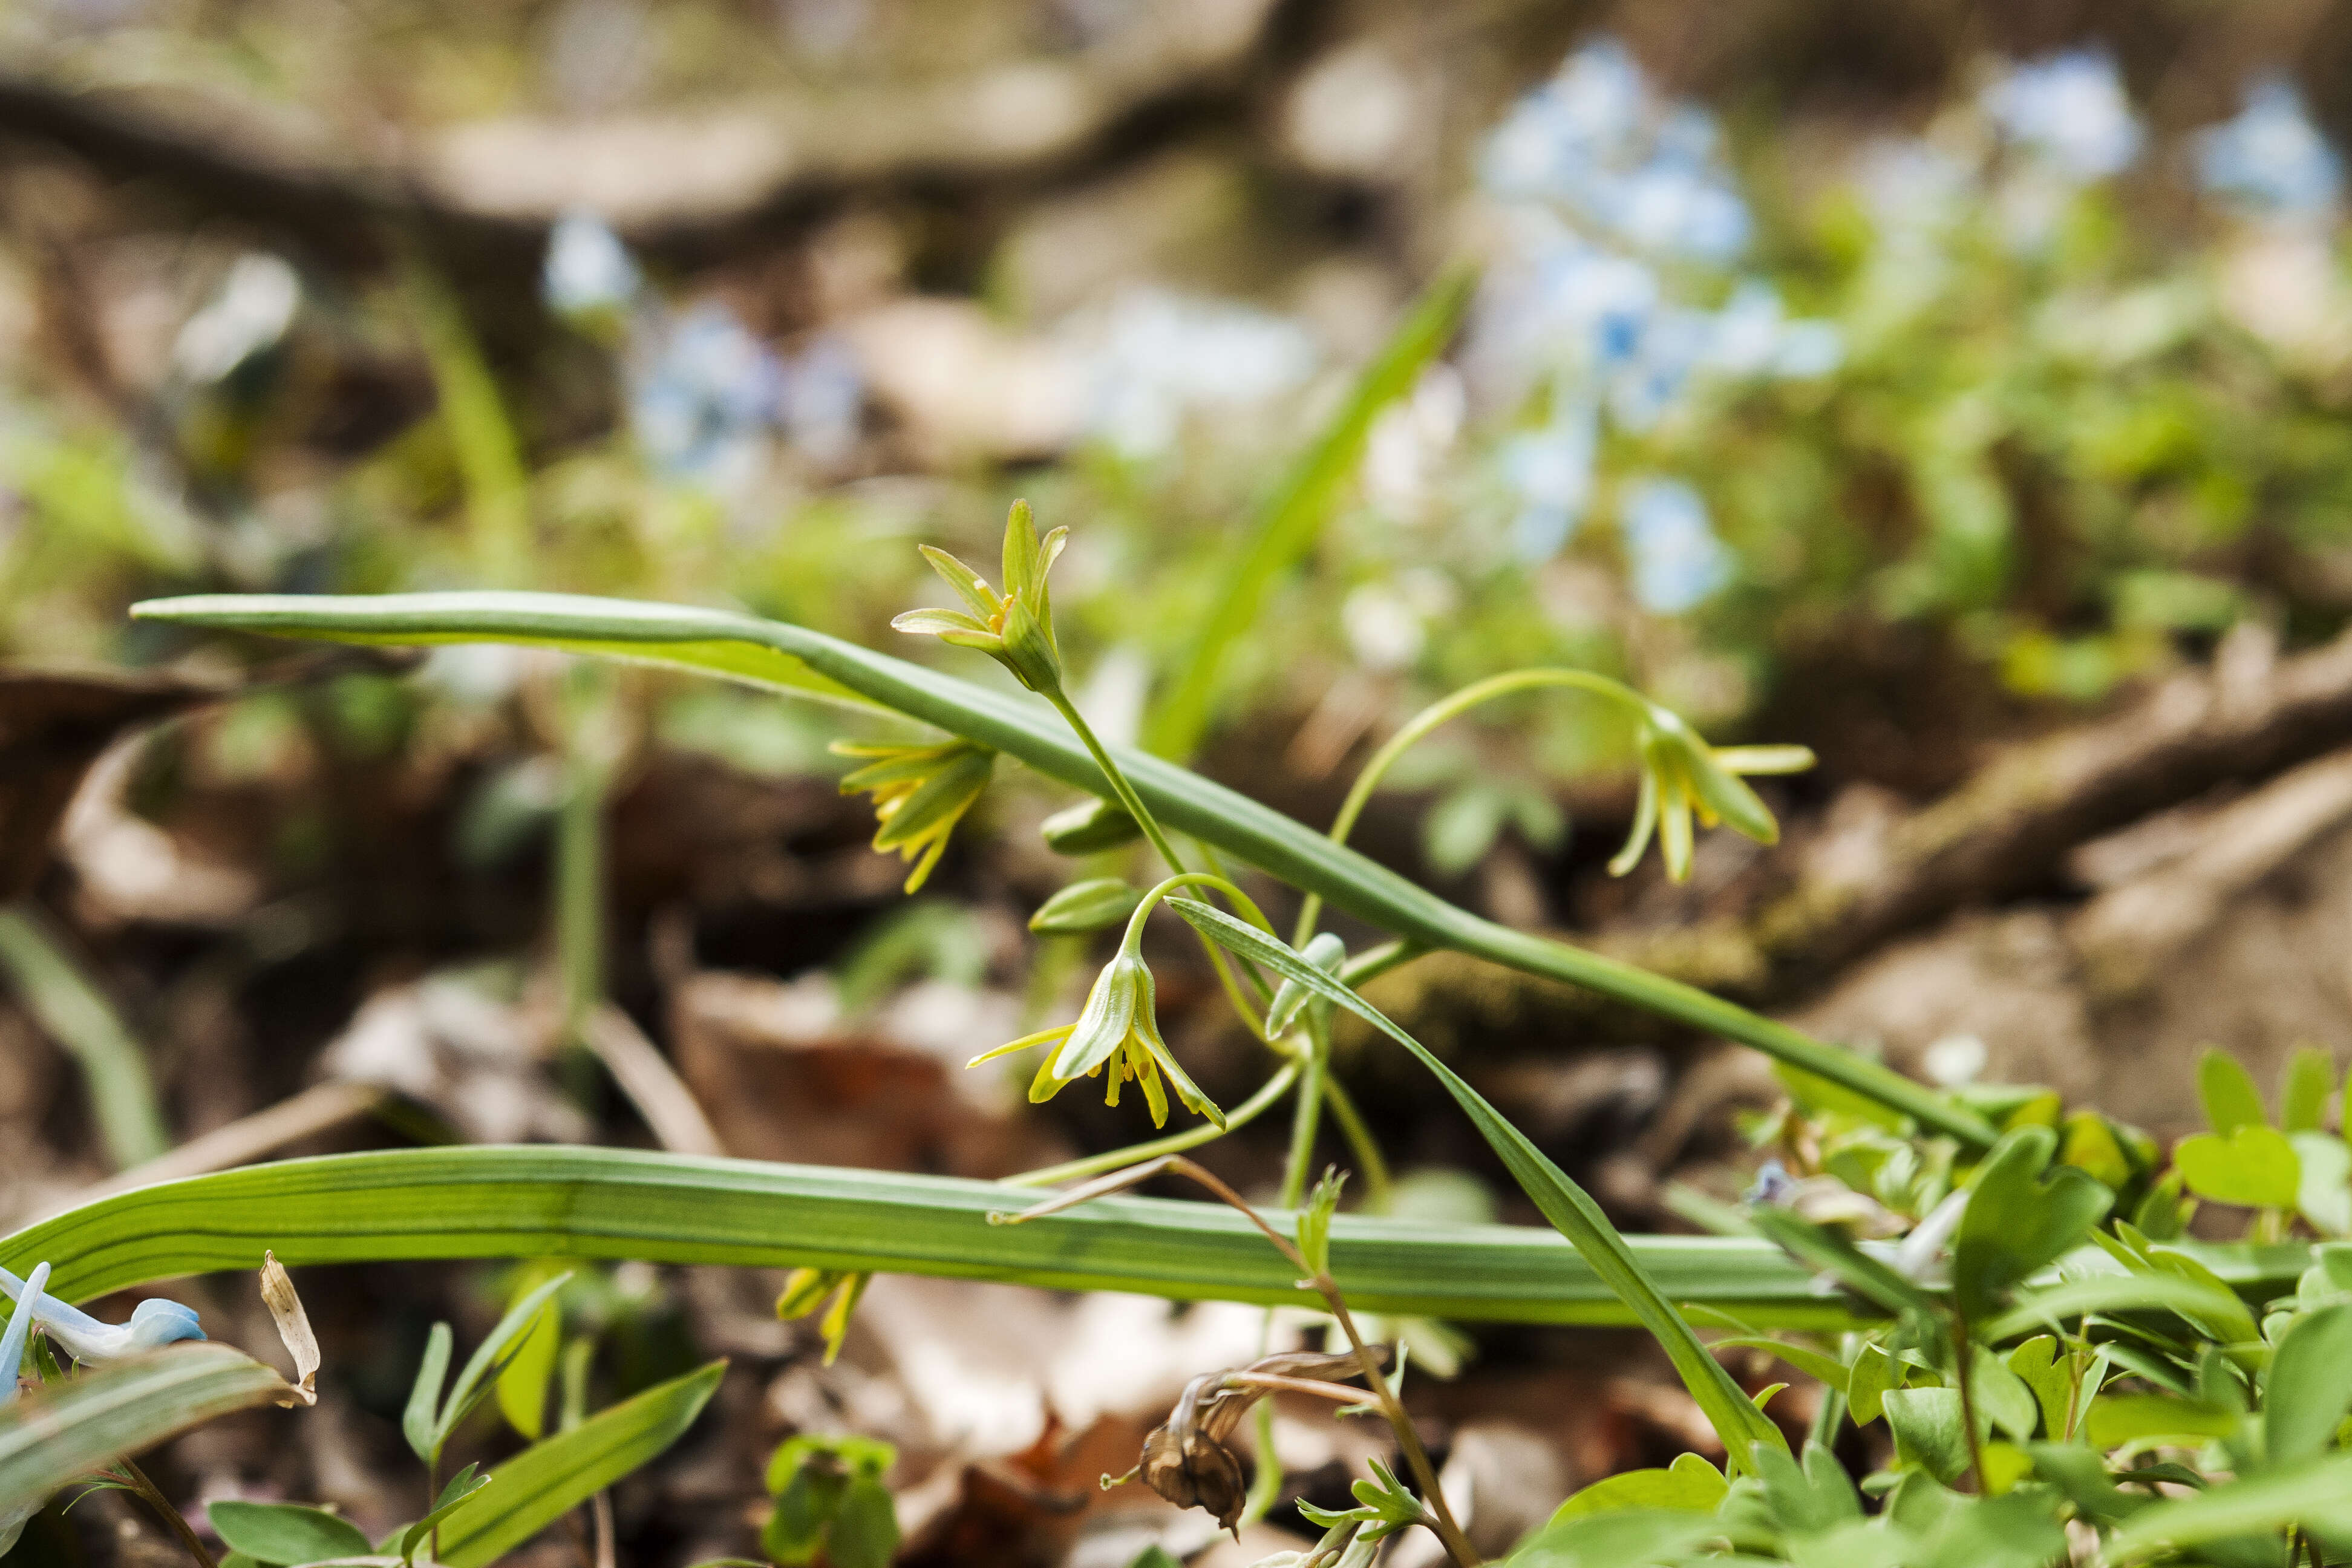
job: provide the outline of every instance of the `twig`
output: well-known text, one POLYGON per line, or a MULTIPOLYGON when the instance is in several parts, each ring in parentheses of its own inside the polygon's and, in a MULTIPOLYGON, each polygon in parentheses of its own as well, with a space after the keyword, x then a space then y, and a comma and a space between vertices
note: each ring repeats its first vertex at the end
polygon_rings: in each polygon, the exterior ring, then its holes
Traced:
POLYGON ((677 1153, 714 1156, 724 1155, 724 1146, 696 1098, 670 1064, 625 1011, 609 1003, 596 1009, 583 1035, 583 1041, 604 1066, 665 1150, 677 1153))
POLYGON ((835 209, 851 194, 1031 184, 1061 171, 1085 171, 1106 155, 1134 157, 1202 118, 1227 117, 1263 87, 1261 57, 1295 52, 1276 0, 1235 6, 1144 8, 1135 25, 1077 58, 1007 62, 931 83, 896 83, 870 91, 767 95, 736 103, 595 120, 508 118, 454 127, 414 139, 414 153, 378 162, 336 153, 324 137, 291 137, 271 119, 218 96, 196 108, 131 93, 73 91, 19 71, 0 76, 0 134, 47 142, 110 172, 145 176, 178 202, 290 234, 323 258, 373 266, 384 261, 387 228, 423 235, 437 247, 534 265, 548 225, 570 209, 601 210, 635 242, 680 257, 835 209))
POLYGON ((319 1084, 271 1107, 226 1124, 84 1190, 69 1200, 72 1206, 131 1188, 224 1170, 247 1163, 285 1146, 370 1113, 392 1098, 392 1089, 378 1084, 347 1081, 319 1084))
POLYGON ((141 1499, 174 1533, 182 1545, 199 1568, 219 1568, 216 1561, 194 1532, 181 1511, 171 1504, 133 1460, 126 1457, 117 1461, 119 1468, 113 1477, 141 1499))

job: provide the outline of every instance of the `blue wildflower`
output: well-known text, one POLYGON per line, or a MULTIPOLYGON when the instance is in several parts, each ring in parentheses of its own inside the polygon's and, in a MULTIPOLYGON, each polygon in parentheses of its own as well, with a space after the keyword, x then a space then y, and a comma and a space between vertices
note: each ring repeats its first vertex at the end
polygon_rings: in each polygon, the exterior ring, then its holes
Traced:
MULTIPOLYGON (((18 1376, 37 1311, 46 1304, 42 1292, 51 1270, 48 1264, 37 1265, 5 1331, 0 1333, 0 1407, 11 1404, 19 1395, 18 1376)), ((14 1547, 26 1523, 47 1500, 36 1497, 0 1510, 0 1557, 5 1557, 14 1547)))
POLYGON ((79 1363, 100 1364, 159 1348, 174 1342, 205 1339, 196 1311, 178 1302, 155 1297, 140 1302, 127 1323, 111 1326, 40 1291, 47 1276, 44 1265, 29 1283, 0 1268, 0 1291, 19 1304, 16 1319, 12 1319, 9 1333, 15 1335, 16 1321, 37 1321, 52 1340, 79 1363))
POLYGON ((2137 157, 2144 138, 2111 57, 2103 50, 2076 48, 2034 63, 2011 66, 1983 92, 1982 108, 2005 134, 2066 177, 2083 183, 2117 174, 2137 157))
POLYGON ((824 335, 782 366, 782 422, 790 446, 817 464, 829 468, 847 459, 858 440, 866 387, 856 359, 845 343, 836 337, 824 335))
POLYGON ((1095 341, 1087 350, 1091 429, 1114 449, 1138 459, 1159 455, 1172 447, 1188 416, 1202 411, 1239 409, 1258 404, 1298 385, 1313 372, 1319 355, 1314 336, 1297 321, 1251 307, 1151 287, 1124 290, 1092 328, 1095 341))
POLYGON ((1750 1205, 1782 1205, 1797 1184, 1781 1162, 1776 1158, 1769 1158, 1759 1167, 1754 1183, 1742 1194, 1742 1202, 1750 1205))
POLYGON ((1692 487, 1677 479, 1650 479, 1636 481, 1628 488, 1622 512, 1622 530, 1631 560, 1634 596, 1645 608, 1659 614, 1679 614, 1700 603, 1726 584, 1732 572, 1729 553, 1713 533, 1704 500, 1692 487))
POLYGON ((1789 320, 1777 290, 1760 279, 1745 279, 1716 314, 1707 358, 1710 368, 1729 375, 1811 377, 1833 372, 1843 358, 1843 340, 1835 325, 1823 320, 1789 320))
POLYGON ((1598 436, 1597 415, 1590 404, 1565 408, 1547 428, 1513 437, 1504 444, 1497 457, 1503 479, 1521 504, 1511 529, 1514 552, 1520 559, 1532 562, 1547 559, 1559 551, 1580 522, 1591 500, 1598 436))
POLYGON ((2262 79, 2248 93, 2244 107, 2235 119, 2200 133, 2195 143, 2199 183, 2208 192, 2237 197, 2271 216, 2290 217, 2322 216, 2334 207, 2342 188, 2342 165, 2337 154, 2310 121, 2298 89, 2281 77, 2262 79))
POLYGON ((707 301, 694 307, 671 324, 632 388, 631 415, 636 436, 656 466, 675 477, 725 485, 742 477, 780 414, 785 376, 777 358, 722 305, 707 301))
POLYGON ((542 273, 542 294, 551 310, 574 320, 618 317, 635 302, 642 285, 642 274, 620 239, 600 217, 590 212, 577 211, 565 215, 551 229, 542 273))
POLYGON ((1579 366, 1603 373, 1633 360, 1651 318, 1658 308, 1661 289, 1655 273, 1638 261, 1600 250, 1574 237, 1567 236, 1538 256, 1527 310, 1519 315, 1518 329, 1579 366))
POLYGON ((1696 105, 1656 100, 1640 68, 1622 44, 1605 39, 1572 53, 1551 80, 1522 98, 1487 139, 1479 159, 1480 179, 1489 193, 1506 200, 1544 203, 1562 210, 1593 231, 1650 254, 1719 266, 1736 257, 1748 242, 1750 217, 1722 163, 1719 132, 1712 116, 1696 105))

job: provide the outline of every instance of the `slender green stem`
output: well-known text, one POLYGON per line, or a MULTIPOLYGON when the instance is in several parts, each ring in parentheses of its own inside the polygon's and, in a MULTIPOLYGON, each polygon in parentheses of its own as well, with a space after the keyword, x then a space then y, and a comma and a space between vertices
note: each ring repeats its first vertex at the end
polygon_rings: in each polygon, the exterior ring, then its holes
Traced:
MULTIPOLYGON (((1833 1448, 1840 1434, 1849 1407, 1848 1396, 1843 1389, 1822 1384, 1821 1399, 1810 1426, 1807 1441, 1833 1448)), ((1843 1336, 1840 1348, 1849 1367, 1858 1352, 1861 1342, 1858 1335, 1849 1333, 1843 1336)))
POLYGON ((1223 1129, 1206 1121, 1158 1139, 1008 1177, 1005 1184, 1020 1186, 1043 1186, 1087 1178, 1163 1154, 1181 1152, 1208 1142, 1253 1121, 1276 1103, 1297 1079, 1301 1069, 1298 1059, 1288 1060, 1246 1100, 1227 1114, 1223 1129))
POLYGON ((564 1038, 570 1045, 584 1045, 588 1025, 604 1000, 604 816, 610 770, 603 731, 605 726, 604 683, 586 664, 575 664, 566 674, 562 706, 565 726, 565 791, 558 825, 554 919, 564 1038))
MULTIPOLYGON (((1043 692, 1086 747, 1121 805, 1134 819, 1171 872, 1180 878, 1190 873, 1163 829, 1076 707, 1058 687, 1043 692)), ((1236 1011, 1263 1042, 1265 1037, 1261 1022, 1244 998, 1225 954, 1213 942, 1202 938, 1202 944, 1236 1011)), ((1266 984, 1252 970, 1261 998, 1268 994, 1266 984)), ((1215 882, 1238 896, 1238 889, 1220 876, 1215 882)), ((1253 916, 1261 924, 1265 923, 1262 914, 1253 916)))
POLYGON ((1964 1436, 1976 1490, 1982 1494, 1986 1488, 1981 1439, 1978 1428, 1973 1386, 1973 1352, 1965 1315, 1956 1310, 1952 1315, 1952 1334, 1955 1354, 1955 1384, 1958 1394, 1964 1436))
MULTIPOLYGON (((1380 782, 1411 747, 1441 725, 1488 700, 1530 689, 1567 687, 1630 706, 1638 713, 1648 710, 1648 701, 1621 683, 1591 672, 1557 668, 1531 668, 1509 672, 1472 683, 1421 710, 1395 731, 1360 771, 1327 836, 1335 846, 1344 845, 1380 782)), ((1303 948, 1315 932, 1322 909, 1321 896, 1310 891, 1302 903, 1291 945, 1303 948)))
MULTIPOLYGON (((1280 1194, 1280 1207, 1296 1211, 1303 1198, 1316 1136, 1318 1117, 1328 1065, 1328 1029, 1318 1027, 1309 1019, 1307 1047, 1303 1058, 1305 1076, 1294 1106, 1294 1119, 1280 1194)), ((1257 1458, 1243 1514, 1245 1522, 1264 1518, 1279 1496, 1284 1473, 1276 1453, 1272 1403, 1265 1402, 1255 1412, 1257 1458)), ((1275 1313, 1269 1309, 1262 1321, 1259 1352, 1262 1357, 1270 1351, 1275 1313)))
POLYGON ((1302 1082, 1295 1103, 1294 1117, 1279 1201, 1281 1208, 1297 1209, 1303 1200, 1311 1166, 1323 1098, 1322 1088, 1328 1075, 1328 1029, 1320 1020, 1308 1019, 1309 1044, 1302 1082))
POLYGON ((1365 1184, 1365 1204, 1375 1212, 1384 1212, 1394 1189, 1391 1170, 1367 1124, 1335 1075, 1327 1071, 1322 1078, 1322 1093, 1356 1162, 1365 1184))
POLYGON ((1108 773, 1091 749, 1073 742, 1066 722, 1023 697, 978 686, 798 626, 693 606, 525 594, 439 594, 356 598, 292 595, 225 595, 155 601, 133 607, 138 618, 367 643, 513 642, 702 670, 823 700, 881 706, 1013 756, 1047 776, 1093 793, 1144 800, 1157 818, 1369 923, 1428 949, 1448 948, 1530 974, 1583 987, 1695 1030, 1739 1042, 1892 1109, 1977 1151, 1991 1147, 1999 1132, 1981 1114, 1858 1053, 1836 1047, 1693 986, 1581 948, 1501 926, 1453 904, 1257 802, 1154 755, 1123 749, 1108 773))
POLYGON ((63 936, 37 907, 26 902, 0 910, 0 973, 16 990, 28 1011, 79 1067, 107 1157, 118 1170, 129 1170, 162 1156, 173 1147, 145 1054, 110 1001, 72 956, 63 936))
POLYGON ((171 1503, 134 1461, 125 1456, 118 1461, 117 1478, 125 1483, 127 1489, 141 1498, 175 1536, 184 1549, 200 1568, 219 1568, 216 1561, 194 1532, 181 1511, 171 1503))
POLYGON ((1075 704, 1057 687, 1044 693, 1081 742, 1110 785, 1118 803, 1130 815, 1172 873, 1181 875, 1188 870, 1164 830, 1075 704))

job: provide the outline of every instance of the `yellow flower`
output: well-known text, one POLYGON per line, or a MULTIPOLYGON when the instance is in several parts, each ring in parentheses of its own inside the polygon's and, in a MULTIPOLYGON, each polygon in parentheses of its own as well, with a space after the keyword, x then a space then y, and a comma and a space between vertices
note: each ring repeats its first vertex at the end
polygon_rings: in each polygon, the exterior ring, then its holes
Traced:
POLYGON ((871 846, 877 851, 899 850, 904 859, 916 863, 904 887, 908 894, 919 889, 943 853, 953 828, 983 791, 990 778, 996 753, 991 749, 960 739, 931 745, 863 745, 836 742, 831 749, 838 755, 875 759, 841 779, 842 794, 872 793, 878 826, 871 846))
POLYGON ((926 544, 919 548, 931 566, 962 598, 972 613, 924 608, 902 614, 893 619, 893 628, 911 634, 932 635, 952 645, 978 649, 995 658, 1029 689, 1043 694, 1060 689, 1061 667, 1050 605, 1046 574, 1066 542, 1067 529, 1056 528, 1040 542, 1028 503, 1016 500, 1009 512, 1003 550, 1003 595, 1000 595, 971 568, 947 552, 926 544))
POLYGON ((1693 814, 1706 828, 1724 824, 1762 844, 1777 843, 1780 828, 1770 811, 1741 776, 1794 773, 1814 766, 1814 753, 1801 745, 1711 748, 1679 715, 1652 705, 1643 721, 1637 739, 1642 772, 1635 819, 1625 845, 1608 865, 1612 875, 1623 876, 1638 864, 1654 832, 1658 836, 1669 877, 1677 883, 1688 879, 1694 846, 1693 814))
POLYGON ((1043 1102, 1077 1079, 1107 1073, 1107 1104, 1117 1106, 1125 1083, 1139 1083, 1156 1126, 1166 1124, 1168 1087, 1183 1105, 1222 1128, 1226 1124, 1223 1111, 1196 1086, 1173 1058, 1157 1026, 1154 980, 1139 954, 1125 947, 1099 974, 1076 1022, 1019 1038, 972 1058, 971 1066, 1041 1043, 1058 1047, 1040 1067, 1029 1090, 1032 1102, 1043 1102))

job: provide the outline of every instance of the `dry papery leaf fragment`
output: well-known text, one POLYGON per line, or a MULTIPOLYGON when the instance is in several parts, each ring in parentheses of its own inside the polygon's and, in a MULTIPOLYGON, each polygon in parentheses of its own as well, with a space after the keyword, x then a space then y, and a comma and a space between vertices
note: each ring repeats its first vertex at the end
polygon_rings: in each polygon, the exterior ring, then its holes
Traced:
MULTIPOLYGON (((1332 1378, 1360 1374, 1362 1363, 1356 1354, 1295 1352, 1270 1355, 1241 1370, 1205 1373, 1188 1382, 1167 1422, 1146 1436, 1136 1472, 1154 1492, 1180 1508, 1200 1507, 1215 1516, 1221 1528, 1236 1531, 1248 1494, 1248 1473, 1231 1442, 1242 1418, 1266 1394, 1286 1389, 1343 1401, 1367 1400, 1366 1392, 1330 1383, 1332 1378)), ((1385 1361, 1385 1347, 1375 1348, 1385 1361)))
POLYGON ((317 1405, 316 1378, 322 1356, 305 1310, 288 1271, 275 1258, 273 1252, 265 1252, 265 1264, 260 1273, 260 1293, 273 1318, 281 1339, 295 1364, 296 1377, 278 1402, 285 1407, 317 1405))

